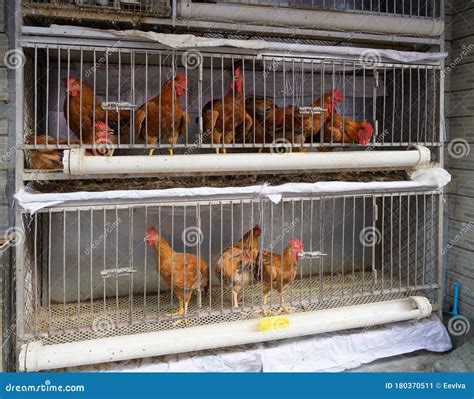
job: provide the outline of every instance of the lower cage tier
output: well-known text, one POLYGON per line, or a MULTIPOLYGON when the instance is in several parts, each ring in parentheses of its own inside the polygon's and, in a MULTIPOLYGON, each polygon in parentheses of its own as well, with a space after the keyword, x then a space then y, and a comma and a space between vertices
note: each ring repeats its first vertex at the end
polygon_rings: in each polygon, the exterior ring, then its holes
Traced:
POLYGON ((283 195, 279 199, 258 197, 245 198, 181 199, 135 204, 57 206, 42 209, 32 215, 24 213, 23 274, 19 282, 18 295, 22 302, 23 314, 19 314, 19 336, 22 341, 41 340, 47 344, 62 343, 152 331, 162 331, 251 319, 267 315, 302 313, 341 306, 403 298, 418 294, 428 297, 435 308, 439 289, 440 191, 359 194, 283 195))

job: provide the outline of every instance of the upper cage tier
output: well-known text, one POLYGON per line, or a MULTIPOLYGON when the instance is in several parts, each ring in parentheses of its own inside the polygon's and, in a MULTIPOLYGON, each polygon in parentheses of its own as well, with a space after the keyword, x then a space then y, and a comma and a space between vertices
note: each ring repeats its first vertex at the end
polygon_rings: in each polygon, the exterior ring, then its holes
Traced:
POLYGON ((183 32, 227 32, 231 34, 246 32, 261 35, 295 36, 307 38, 345 38, 349 41, 359 40, 382 41, 394 43, 393 35, 401 38, 396 42, 440 44, 440 37, 444 30, 443 14, 444 2, 431 0, 376 1, 368 0, 347 1, 337 0, 282 0, 276 1, 258 0, 199 1, 193 0, 108 0, 102 1, 80 0, 22 0, 24 25, 42 26, 47 19, 53 19, 57 23, 78 25, 85 25, 99 21, 103 24, 120 24, 124 26, 144 27, 157 26, 165 31, 169 29, 173 31, 177 27, 183 32))
POLYGON ((271 53, 253 50, 218 48, 203 50, 164 50, 130 48, 119 40, 112 46, 104 47, 40 44, 25 44, 24 51, 26 61, 23 72, 23 126, 21 130, 31 169, 62 169, 60 150, 76 147, 88 149, 90 155, 143 155, 154 149, 157 154, 189 155, 216 151, 238 153, 294 151, 330 151, 337 148, 369 149, 389 147, 406 148, 415 144, 433 147, 440 145, 440 66, 433 60, 405 63, 385 60, 381 52, 361 49, 361 55, 308 55, 291 51, 271 53), (37 159, 45 153, 30 150, 53 148, 58 161, 38 166, 37 159))

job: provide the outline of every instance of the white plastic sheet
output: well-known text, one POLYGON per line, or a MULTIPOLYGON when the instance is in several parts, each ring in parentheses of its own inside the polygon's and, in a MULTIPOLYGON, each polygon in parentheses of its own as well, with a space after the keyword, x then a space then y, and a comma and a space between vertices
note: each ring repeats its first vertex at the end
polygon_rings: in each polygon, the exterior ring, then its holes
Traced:
POLYGON ((420 170, 412 174, 410 181, 345 182, 336 181, 332 182, 304 183, 287 183, 279 186, 259 185, 240 187, 231 187, 217 188, 213 187, 177 188, 158 190, 123 190, 96 192, 50 193, 35 193, 27 188, 20 189, 14 196, 24 211, 32 214, 43 208, 60 205, 64 205, 71 202, 106 200, 127 200, 180 198, 185 197, 194 198, 237 194, 266 196, 275 203, 279 202, 283 194, 304 194, 341 193, 400 190, 413 189, 437 189, 443 187, 449 183, 451 179, 450 173, 441 168, 429 168, 420 170))
MULTIPOLYGON (((370 329, 362 329, 323 334, 306 337, 210 351, 199 353, 174 355, 103 365, 99 366, 102 371, 145 372, 311 372, 331 372, 347 370, 379 359, 412 352, 424 349, 435 352, 445 352, 452 348, 451 340, 443 324, 435 315, 430 318, 416 321, 387 324, 370 329)), ((91 366, 85 370, 96 371, 97 367, 91 366)))
MULTIPOLYGON (((358 57, 365 51, 373 51, 373 49, 356 47, 332 46, 326 46, 299 44, 272 42, 261 40, 243 40, 219 38, 200 37, 190 34, 169 34, 154 32, 146 32, 138 30, 107 30, 108 33, 118 38, 123 36, 127 39, 145 39, 149 41, 153 41, 174 49, 198 49, 222 47, 229 47, 265 51, 283 52, 286 54, 293 52, 331 56, 351 56, 358 57)), ((447 56, 447 52, 416 52, 400 51, 385 49, 377 49, 377 54, 384 60, 407 63, 426 62, 430 61, 437 62, 443 59, 447 56)), ((85 32, 93 32, 97 30, 91 28, 88 29, 73 27, 67 27, 68 31, 76 29, 85 32)))
MULTIPOLYGON (((136 30, 103 30, 73 26, 53 25, 49 28, 52 33, 69 34, 73 33, 82 37, 97 37, 98 33, 105 38, 118 38, 123 37, 129 40, 141 40, 152 41, 173 49, 200 49, 222 47, 228 47, 257 50, 263 53, 269 51, 287 54, 292 52, 309 54, 321 56, 353 56, 359 58, 364 51, 374 51, 373 48, 350 47, 340 46, 325 46, 290 43, 272 42, 261 40, 243 40, 219 38, 200 37, 190 34, 169 34, 136 30)), ((448 52, 414 52, 385 49, 377 49, 377 54, 382 60, 409 63, 426 62, 437 63, 448 56, 448 52)))

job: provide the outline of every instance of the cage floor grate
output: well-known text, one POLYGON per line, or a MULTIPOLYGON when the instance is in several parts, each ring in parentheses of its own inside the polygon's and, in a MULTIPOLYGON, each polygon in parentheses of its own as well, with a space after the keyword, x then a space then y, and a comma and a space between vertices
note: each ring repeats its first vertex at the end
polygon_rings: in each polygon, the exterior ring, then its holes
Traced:
MULTIPOLYGON (((62 343, 102 337, 133 334, 179 328, 186 328, 181 324, 175 325, 176 318, 167 315, 177 309, 177 300, 171 296, 169 291, 160 295, 134 295, 102 299, 91 302, 51 304, 50 309, 46 306, 39 309, 37 315, 32 314, 32 339, 42 338, 45 344, 62 343)), ((407 287, 394 279, 390 288, 390 278, 375 280, 371 272, 359 273, 343 276, 339 275, 298 279, 292 286, 286 288, 283 293, 285 306, 292 306, 296 312, 311 311, 378 301, 397 299, 411 295, 418 290, 429 287, 407 287)), ((192 297, 188 311, 188 327, 261 317, 256 311, 262 308, 262 298, 261 285, 256 283, 243 291, 239 297, 242 306, 238 309, 232 309, 230 291, 228 287, 213 287, 209 293, 201 293, 201 308, 198 308, 196 294, 192 297)), ((279 294, 275 290, 270 297, 267 308, 276 313, 281 306, 279 294)))

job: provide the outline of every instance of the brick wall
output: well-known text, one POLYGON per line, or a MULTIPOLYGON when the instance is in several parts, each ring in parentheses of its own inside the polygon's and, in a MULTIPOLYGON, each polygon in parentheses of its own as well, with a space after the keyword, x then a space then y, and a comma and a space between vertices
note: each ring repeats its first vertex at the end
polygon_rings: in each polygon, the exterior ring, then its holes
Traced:
POLYGON ((465 155, 459 158, 453 156, 452 146, 448 145, 446 153, 446 161, 453 180, 448 189, 448 231, 449 247, 447 253, 447 305, 452 303, 452 286, 455 280, 461 282, 460 310, 462 314, 474 318, 474 165, 474 0, 452 0, 447 2, 446 9, 446 19, 448 23, 447 40, 447 50, 451 49, 451 53, 446 65, 451 64, 451 70, 447 72, 447 98, 446 107, 449 141, 460 140, 457 148, 462 150, 465 155))

